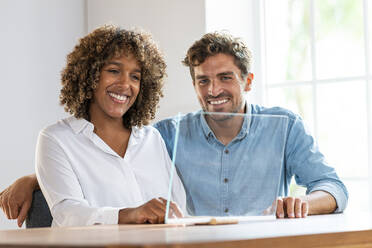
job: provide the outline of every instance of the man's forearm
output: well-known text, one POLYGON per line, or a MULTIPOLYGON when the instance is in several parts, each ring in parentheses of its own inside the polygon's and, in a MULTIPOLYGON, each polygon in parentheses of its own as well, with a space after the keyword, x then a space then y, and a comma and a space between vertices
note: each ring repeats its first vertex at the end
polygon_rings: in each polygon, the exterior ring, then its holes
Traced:
POLYGON ((333 213, 336 209, 337 208, 337 204, 335 199, 332 195, 327 192, 323 191, 315 191, 303 197, 303 200, 306 200, 308 203, 308 215, 326 214, 333 213))
POLYGON ((36 174, 31 174, 27 176, 25 176, 25 178, 29 178, 29 182, 32 189, 33 188, 34 190, 38 190, 40 189, 37 179, 36 174))

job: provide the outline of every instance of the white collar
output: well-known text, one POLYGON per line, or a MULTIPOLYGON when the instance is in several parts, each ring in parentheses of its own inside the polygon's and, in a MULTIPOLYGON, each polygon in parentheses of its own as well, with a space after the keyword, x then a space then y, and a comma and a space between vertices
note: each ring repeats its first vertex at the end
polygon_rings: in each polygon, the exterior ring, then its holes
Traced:
POLYGON ((66 121, 68 124, 76 134, 80 133, 81 132, 86 129, 87 129, 92 132, 93 132, 94 128, 94 125, 90 122, 82 118, 77 119, 76 117, 72 116, 68 118, 67 117, 66 121))
MULTIPOLYGON (((92 137, 94 129, 94 125, 90 122, 83 118, 79 118, 79 119, 73 116, 66 118, 66 121, 75 133, 76 134, 81 133, 81 132, 88 136, 88 137, 92 137)), ((141 138, 145 135, 143 128, 140 128, 136 126, 135 125, 132 129, 130 143, 132 145, 136 145, 141 138)))

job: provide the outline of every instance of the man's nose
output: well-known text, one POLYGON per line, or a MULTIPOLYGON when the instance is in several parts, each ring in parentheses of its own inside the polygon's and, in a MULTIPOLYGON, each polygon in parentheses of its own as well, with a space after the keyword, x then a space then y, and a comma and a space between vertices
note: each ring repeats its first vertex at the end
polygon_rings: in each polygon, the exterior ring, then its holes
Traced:
POLYGON ((216 80, 212 80, 210 84, 209 83, 208 94, 211 96, 215 96, 213 97, 220 95, 218 94, 222 93, 222 88, 220 84, 216 80))

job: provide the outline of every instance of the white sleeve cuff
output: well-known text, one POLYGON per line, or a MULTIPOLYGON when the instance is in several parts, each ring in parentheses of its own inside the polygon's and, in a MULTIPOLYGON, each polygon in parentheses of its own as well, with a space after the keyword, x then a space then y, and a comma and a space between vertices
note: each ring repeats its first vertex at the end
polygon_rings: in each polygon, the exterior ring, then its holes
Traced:
POLYGON ((92 225, 97 224, 118 224, 119 214, 120 208, 104 207, 102 207, 97 210, 94 217, 92 219, 93 223, 91 223, 92 225))

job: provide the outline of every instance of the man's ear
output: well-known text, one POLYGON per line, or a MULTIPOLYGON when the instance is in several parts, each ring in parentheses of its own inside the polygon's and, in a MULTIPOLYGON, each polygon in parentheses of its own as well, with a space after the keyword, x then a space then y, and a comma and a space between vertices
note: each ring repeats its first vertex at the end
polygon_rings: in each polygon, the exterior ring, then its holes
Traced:
POLYGON ((192 80, 192 83, 195 88, 195 82, 196 81, 192 80))
POLYGON ((248 75, 247 75, 245 84, 244 91, 248 92, 249 91, 251 90, 251 85, 254 78, 254 74, 252 73, 248 73, 248 75))

